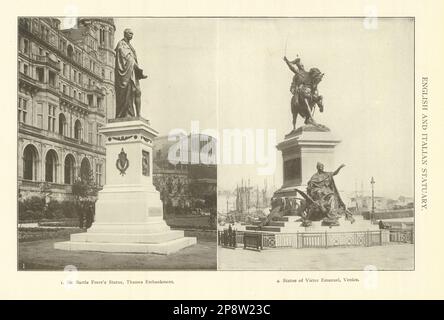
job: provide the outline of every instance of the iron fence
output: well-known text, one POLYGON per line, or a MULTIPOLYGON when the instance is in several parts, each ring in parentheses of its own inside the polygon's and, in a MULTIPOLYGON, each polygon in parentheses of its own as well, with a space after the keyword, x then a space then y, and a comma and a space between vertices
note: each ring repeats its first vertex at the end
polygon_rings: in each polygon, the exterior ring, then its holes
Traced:
POLYGON ((389 229, 390 235, 390 242, 410 243, 414 244, 414 230, 412 229, 389 229))
POLYGON ((366 247, 383 245, 391 242, 414 243, 414 231, 405 229, 395 230, 390 230, 359 231, 339 232, 325 232, 283 233, 251 232, 247 232, 231 230, 219 231, 219 245, 234 248, 242 246, 247 249, 254 249, 259 250, 267 248, 324 248, 335 247, 358 246, 366 247))
POLYGON ((244 233, 244 239, 243 243, 244 245, 244 249, 251 249, 259 251, 263 249, 263 234, 261 233, 256 233, 253 232, 249 233, 244 233))
POLYGON ((218 241, 219 245, 230 248, 236 248, 237 246, 237 238, 236 234, 237 234, 236 230, 231 229, 227 229, 222 231, 218 231, 218 241))

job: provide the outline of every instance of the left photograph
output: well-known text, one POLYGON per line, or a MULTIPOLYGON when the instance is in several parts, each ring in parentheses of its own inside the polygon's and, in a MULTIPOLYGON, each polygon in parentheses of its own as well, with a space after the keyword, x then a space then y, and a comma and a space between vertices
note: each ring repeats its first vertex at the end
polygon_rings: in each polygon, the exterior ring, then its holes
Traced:
POLYGON ((217 86, 215 79, 217 72, 217 40, 217 24, 209 19, 125 18, 95 17, 58 18, 52 17, 18 17, 17 78, 18 131, 17 136, 17 202, 18 270, 42 271, 87 270, 217 270, 217 234, 216 230, 217 192, 216 137, 207 128, 216 128, 217 86))

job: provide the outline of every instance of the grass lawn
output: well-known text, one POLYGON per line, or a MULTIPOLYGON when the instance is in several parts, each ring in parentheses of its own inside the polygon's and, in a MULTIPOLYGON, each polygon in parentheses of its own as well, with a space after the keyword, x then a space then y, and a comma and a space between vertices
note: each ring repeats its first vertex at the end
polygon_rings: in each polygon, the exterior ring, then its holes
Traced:
POLYGON ((70 233, 85 232, 79 228, 64 229, 43 229, 37 230, 19 230, 19 253, 18 270, 52 270, 63 271, 66 265, 74 265, 79 271, 86 270, 215 270, 217 266, 217 256, 216 233, 205 231, 185 231, 185 236, 192 236, 197 237, 197 244, 169 255, 112 253, 107 253, 87 251, 67 251, 54 249, 53 245, 56 242, 69 240, 70 233))
POLYGON ((24 242, 40 240, 57 239, 69 239, 70 233, 77 233, 84 232, 84 230, 77 228, 55 228, 39 227, 37 228, 19 228, 19 242, 24 242))

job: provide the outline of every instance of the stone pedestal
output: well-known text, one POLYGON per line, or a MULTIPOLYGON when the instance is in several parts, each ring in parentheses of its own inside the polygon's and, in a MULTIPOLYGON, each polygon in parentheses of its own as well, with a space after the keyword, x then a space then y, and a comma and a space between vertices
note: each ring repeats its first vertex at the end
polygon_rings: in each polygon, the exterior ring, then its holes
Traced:
POLYGON ((305 187, 310 178, 316 171, 316 164, 321 161, 324 165, 326 170, 332 170, 335 168, 334 157, 334 148, 341 142, 329 131, 321 131, 315 127, 311 126, 304 126, 286 135, 284 140, 276 146, 282 152, 283 162, 283 184, 282 189, 289 187, 305 187))
POLYGON ((131 118, 127 119, 115 119, 100 130, 106 138, 106 184, 98 194, 96 205, 95 221, 87 233, 72 234, 70 241, 56 243, 54 248, 68 250, 83 250, 113 252, 151 253, 168 254, 196 243, 196 238, 184 237, 183 231, 172 231, 163 219, 163 208, 159 193, 155 188, 152 181, 153 159, 153 138, 159 134, 151 128, 148 121, 142 118, 131 118))
MULTIPOLYGON (((323 126, 306 125, 297 129, 286 135, 284 140, 277 145, 277 149, 282 152, 283 164, 283 186, 274 193, 273 198, 277 198, 286 199, 290 205, 286 207, 285 214, 295 215, 300 215, 302 206, 300 201, 301 197, 296 190, 306 192, 307 183, 317 170, 317 163, 322 162, 327 172, 335 169, 334 153, 334 149, 341 141, 335 137, 327 127, 323 126)), ((285 229, 287 232, 300 230, 293 224, 285 229)), ((272 223, 270 231, 276 231, 279 226, 272 223)), ((313 224, 322 223, 314 221, 313 224)))

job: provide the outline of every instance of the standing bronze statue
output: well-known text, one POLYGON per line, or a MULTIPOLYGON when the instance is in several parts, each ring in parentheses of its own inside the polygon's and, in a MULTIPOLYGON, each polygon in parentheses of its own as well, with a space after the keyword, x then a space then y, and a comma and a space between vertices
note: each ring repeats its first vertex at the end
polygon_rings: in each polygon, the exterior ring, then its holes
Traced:
POLYGON ((291 106, 293 130, 296 130, 296 120, 298 114, 302 116, 306 125, 313 125, 317 127, 321 130, 328 130, 326 127, 318 124, 314 121, 313 116, 316 105, 322 113, 324 108, 322 95, 319 94, 317 87, 324 75, 318 68, 312 68, 307 72, 298 56, 294 61, 290 61, 284 56, 284 60, 289 68, 294 74, 292 83, 289 91, 292 93, 291 106))
POLYGON ((115 67, 115 79, 116 101, 116 118, 133 117, 140 117, 141 103, 141 92, 139 82, 139 80, 147 78, 142 69, 139 67, 135 50, 130 43, 130 41, 133 37, 133 33, 131 29, 124 29, 124 38, 118 42, 115 50, 116 54, 115 67))

